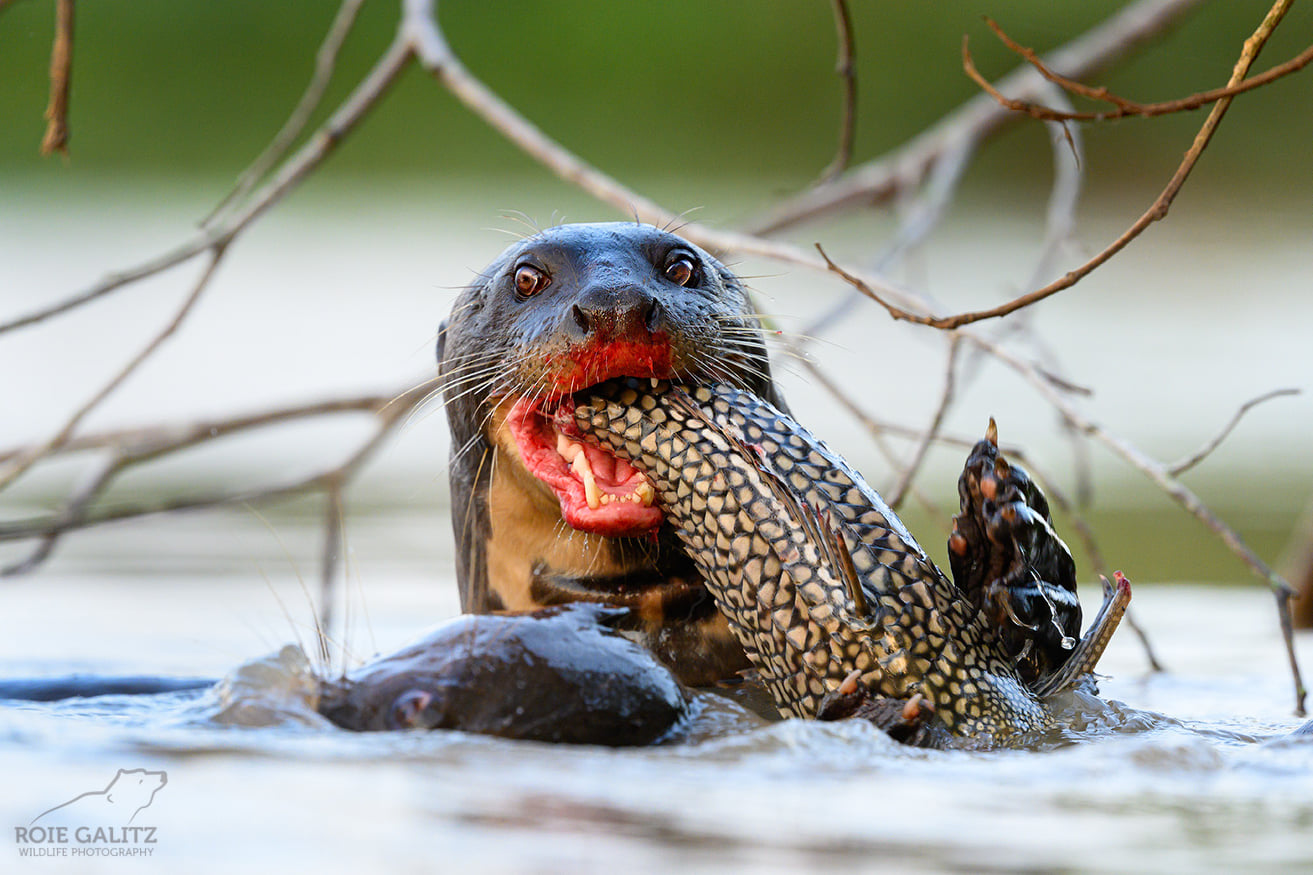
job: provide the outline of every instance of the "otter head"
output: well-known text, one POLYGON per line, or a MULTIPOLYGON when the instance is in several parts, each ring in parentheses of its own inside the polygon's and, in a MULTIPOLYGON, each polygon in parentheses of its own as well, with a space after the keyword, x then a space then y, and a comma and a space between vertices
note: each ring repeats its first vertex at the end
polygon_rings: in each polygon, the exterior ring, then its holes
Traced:
POLYGON ((602 449, 569 440, 555 429, 550 415, 565 397, 619 375, 734 384, 782 405, 771 382, 768 358, 741 282, 713 256, 671 233, 633 223, 558 226, 509 246, 459 297, 440 335, 438 356, 453 443, 450 473, 463 609, 469 611, 526 610, 573 600, 603 601, 637 608, 658 652, 676 663, 687 660, 723 626, 686 557, 680 552, 643 474, 602 449))

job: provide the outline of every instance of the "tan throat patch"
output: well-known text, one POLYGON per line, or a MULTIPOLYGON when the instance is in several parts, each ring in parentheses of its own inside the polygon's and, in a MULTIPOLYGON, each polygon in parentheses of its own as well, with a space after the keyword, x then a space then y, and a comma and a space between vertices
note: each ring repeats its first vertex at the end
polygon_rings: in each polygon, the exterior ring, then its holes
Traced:
POLYGON ((489 588, 495 592, 507 610, 529 610, 542 607, 531 595, 532 571, 536 565, 544 565, 557 574, 573 577, 604 576, 622 573, 629 569, 617 560, 609 538, 572 529, 562 520, 558 499, 551 489, 528 471, 506 423, 506 413, 514 402, 508 399, 497 407, 489 427, 494 456, 487 505, 490 530, 486 556, 489 588))

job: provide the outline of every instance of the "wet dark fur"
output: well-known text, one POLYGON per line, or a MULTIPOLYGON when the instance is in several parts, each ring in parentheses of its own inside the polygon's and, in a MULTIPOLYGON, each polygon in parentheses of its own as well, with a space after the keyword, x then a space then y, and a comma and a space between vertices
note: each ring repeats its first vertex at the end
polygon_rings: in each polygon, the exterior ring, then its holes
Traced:
POLYGON ((649 744, 667 734, 687 714, 687 701, 676 680, 648 652, 609 628, 627 612, 620 609, 583 604, 520 615, 495 617, 463 615, 443 624, 419 642, 352 672, 347 677, 323 683, 318 710, 335 724, 356 731, 403 729, 454 729, 516 739, 616 746, 649 744))
POLYGON ((784 406, 773 384, 760 330, 740 280, 709 254, 672 234, 637 223, 559 226, 509 246, 459 297, 439 336, 438 358, 453 441, 450 478, 461 602, 465 611, 525 610, 574 600, 611 602, 632 607, 646 644, 675 669, 685 683, 704 683, 734 674, 748 663, 667 524, 655 538, 611 538, 571 530, 562 520, 554 498, 497 436, 509 399, 568 388, 570 392, 618 374, 604 365, 608 342, 653 344, 664 352, 651 366, 628 365, 622 375, 728 382, 784 406), (553 283, 541 293, 526 299, 515 292, 516 267, 527 263, 549 273, 553 283), (693 281, 682 287, 667 281, 661 268, 673 251, 691 256, 697 267, 693 281))

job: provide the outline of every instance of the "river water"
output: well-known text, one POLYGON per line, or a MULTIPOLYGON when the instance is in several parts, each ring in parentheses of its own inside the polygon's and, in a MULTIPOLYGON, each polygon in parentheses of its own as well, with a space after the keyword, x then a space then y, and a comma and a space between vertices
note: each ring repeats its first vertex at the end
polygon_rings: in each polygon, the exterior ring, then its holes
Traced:
MULTIPOLYGON (((254 685, 281 713, 238 725, 221 724, 213 692, 26 703, 0 709, 0 765, 6 778, 0 805, 6 871, 229 871, 243 865, 266 871, 707 871, 742 866, 758 871, 1236 871, 1305 871, 1313 862, 1313 736, 1283 737, 1298 726, 1269 596, 1257 589, 1158 584, 1137 589, 1134 604, 1169 672, 1151 675, 1136 641, 1123 628, 1104 660, 1102 690, 1116 705, 1076 724, 1075 743, 1043 752, 938 752, 901 748, 865 723, 761 722, 704 709, 689 738, 642 750, 579 748, 497 740, 452 732, 355 734, 317 723, 277 674, 254 685), (156 828, 152 845, 67 843, 69 848, 149 847, 151 858, 20 859, 13 829, 84 792, 102 790, 120 769, 167 773, 167 782, 132 823, 156 828)), ((69 568, 8 586, 0 619, 0 677, 39 677, 81 672, 219 677, 296 641, 310 643, 311 610, 291 562, 271 555, 256 572, 181 570, 157 574, 69 568)), ((351 580, 344 646, 356 659, 390 651, 457 610, 454 582, 425 568, 398 564, 351 580)), ((392 520, 391 533, 423 530, 433 520, 392 520)), ((206 535, 195 521, 178 526, 175 541, 206 535)), ((1305 665, 1313 663, 1313 636, 1299 641, 1305 665)), ((1084 591, 1087 613, 1098 603, 1098 591, 1084 591)))

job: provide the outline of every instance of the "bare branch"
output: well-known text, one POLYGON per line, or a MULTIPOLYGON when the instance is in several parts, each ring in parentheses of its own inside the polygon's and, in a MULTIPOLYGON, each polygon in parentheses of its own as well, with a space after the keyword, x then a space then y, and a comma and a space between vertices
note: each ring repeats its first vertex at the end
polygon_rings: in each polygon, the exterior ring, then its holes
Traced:
MULTIPOLYGON (((244 430, 303 417, 350 411, 372 412, 378 421, 374 432, 339 464, 295 481, 239 492, 219 492, 189 497, 120 505, 103 509, 78 508, 75 514, 64 511, 38 518, 0 522, 0 542, 49 537, 125 519, 246 503, 255 504, 328 489, 335 482, 345 485, 414 408, 431 396, 437 380, 426 380, 399 392, 342 399, 238 417, 217 424, 205 423, 107 433, 97 436, 100 447, 112 448, 119 439, 138 442, 119 448, 114 475, 134 465, 175 451, 244 430)), ((27 451, 10 451, 9 457, 19 456, 27 451)), ((83 445, 84 450, 97 448, 83 445)))
POLYGON ((1135 102, 1112 93, 1106 87, 1091 87, 1056 73, 1047 66, 1032 49, 1016 44, 993 19, 985 18, 986 23, 1010 49, 1036 68, 1043 77, 1070 92, 1089 99, 1113 104, 1117 109, 1100 112, 1079 112, 1054 109, 1031 101, 1013 99, 999 92, 979 72, 971 59, 966 36, 963 40, 963 66, 968 75, 1001 105, 1013 111, 1025 114, 1037 119, 1060 122, 1073 121, 1103 121, 1131 117, 1151 117, 1192 110, 1263 86, 1298 71, 1313 62, 1313 45, 1296 57, 1261 74, 1224 87, 1197 93, 1181 99, 1148 104, 1135 102))
POLYGON ((283 156, 299 136, 323 97, 335 69, 337 57, 343 43, 353 27, 359 10, 365 0, 343 0, 324 40, 317 52, 314 73, 302 96, 283 126, 264 150, 241 175, 234 189, 225 196, 201 224, 210 225, 231 204, 244 198, 283 156))
POLYGON ((836 64, 836 72, 842 80, 844 92, 842 120, 835 157, 820 176, 819 182, 828 182, 847 169, 851 159, 855 134, 857 103, 857 83, 855 62, 853 30, 850 12, 846 0, 832 0, 838 43, 838 56, 836 64))
MULTIPOLYGON (((104 431, 73 438, 48 455, 111 449, 134 462, 144 461, 246 430, 298 419, 348 412, 378 412, 391 403, 401 403, 411 386, 402 392, 361 395, 274 409, 217 420, 203 420, 189 424, 104 431)), ((0 464, 31 451, 27 446, 0 451, 0 464)), ((437 380, 427 380, 413 387, 431 392, 437 380)))
MULTIPOLYGON (((838 267, 822 252, 828 267, 882 306, 893 318, 944 330, 952 330, 971 323, 1004 316, 1043 300, 1076 284, 1123 249, 1153 223, 1166 217, 1173 201, 1207 146, 1233 98, 1225 96, 1216 102, 1185 156, 1165 188, 1140 218, 1107 247, 1084 264, 1044 287, 1017 297, 1002 305, 985 310, 966 312, 946 317, 934 317, 912 312, 887 301, 860 278, 838 267)), ((1252 37, 1247 41, 1231 77, 1232 85, 1241 80, 1283 15, 1288 0, 1280 0, 1252 37)))
POLYGON ((1218 434, 1207 442, 1193 454, 1164 467, 1170 475, 1175 477, 1192 468, 1216 450, 1249 410, 1261 403, 1279 397, 1293 396, 1302 393, 1299 388, 1284 388, 1274 390, 1254 398, 1243 404, 1218 434))
MULTIPOLYGON (((782 202, 745 229, 753 234, 772 234, 805 221, 847 209, 862 208, 884 202, 897 191, 918 185, 942 151, 965 139, 978 143, 1024 118, 999 106, 992 98, 983 93, 963 104, 899 148, 857 167, 830 183, 818 185, 782 202)), ((1075 77, 1087 76, 1105 68, 1153 40, 1183 20, 1203 0, 1141 0, 1130 5, 1048 56, 1048 63, 1075 77)), ((1041 75, 1026 64, 996 83, 999 91, 1016 99, 1036 98, 1047 84, 1041 75)))
POLYGON ((74 25, 74 0, 56 0, 56 32, 52 50, 50 69, 50 98, 45 114, 47 126, 41 146, 41 155, 48 155, 58 152, 67 157, 69 135, 68 116, 74 25))
POLYGON ((50 556, 63 532, 80 520, 89 506, 97 500, 123 467, 123 459, 118 456, 110 456, 92 470, 81 487, 75 489, 58 517, 62 528, 49 531, 42 536, 36 548, 25 558, 0 570, 0 577, 17 576, 34 570, 50 556))
POLYGON ((943 388, 931 422, 918 442, 911 459, 905 467, 898 482, 888 498, 889 506, 896 511, 900 506, 925 459, 928 449, 938 436, 946 413, 953 399, 955 382, 955 372, 958 356, 961 346, 961 337, 954 335, 949 343, 943 388))
POLYGON ((388 48, 372 70, 337 110, 283 166, 274 177, 252 195, 243 208, 211 227, 203 228, 190 239, 162 255, 120 273, 109 276, 89 289, 56 304, 1 324, 0 334, 35 324, 84 305, 118 289, 182 263, 201 253, 230 242, 267 209, 283 197, 331 154, 342 140, 379 100, 412 59, 408 42, 398 38, 388 48))
POLYGON ((45 455, 59 448, 68 441, 79 424, 114 391, 169 338, 176 332, 206 288, 224 253, 224 246, 215 246, 211 258, 191 292, 168 324, 113 377, 69 418, 58 432, 43 444, 22 455, 8 461, 6 468, 0 471, 0 491, 6 487, 30 468, 32 464, 45 455))
MULTIPOLYGON (((1152 481, 1166 494, 1218 536, 1226 546, 1277 594, 1284 629, 1289 626, 1289 601, 1293 594, 1291 587, 1280 575, 1253 552, 1238 534, 1211 511, 1202 500, 1177 479, 1160 463, 1150 458, 1127 441, 1112 434, 1080 413, 1029 363, 1019 359, 1003 348, 973 334, 967 334, 972 342, 983 346, 996 358, 1020 374, 1076 429, 1098 441, 1152 481)), ((1294 655, 1293 638, 1287 633, 1286 642, 1292 665, 1296 690, 1296 708, 1302 715, 1304 708, 1305 690, 1294 655)))

